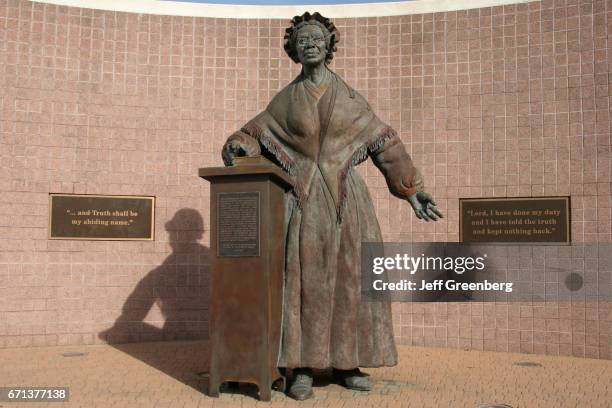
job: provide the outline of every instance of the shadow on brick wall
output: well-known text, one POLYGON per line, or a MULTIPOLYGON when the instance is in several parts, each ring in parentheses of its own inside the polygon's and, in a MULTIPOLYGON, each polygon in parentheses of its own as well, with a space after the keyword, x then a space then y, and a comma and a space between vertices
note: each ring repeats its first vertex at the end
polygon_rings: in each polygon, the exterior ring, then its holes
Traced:
POLYGON ((172 252, 163 263, 149 272, 136 286, 123 305, 122 313, 111 328, 99 333, 100 339, 112 344, 154 341, 189 340, 208 339, 209 268, 209 249, 198 242, 204 235, 204 225, 202 217, 198 211, 188 208, 183 208, 176 212, 172 219, 165 224, 172 252), (159 321, 158 326, 144 321, 154 307, 159 309, 153 311, 150 321, 159 321))
POLYGON ((186 207, 176 212, 172 219, 165 224, 172 252, 163 263, 149 272, 136 286, 123 305, 122 313, 111 328, 99 333, 99 338, 121 351, 197 390, 202 390, 203 384, 202 377, 197 373, 208 370, 208 341, 175 341, 177 340, 203 340, 208 338, 209 270, 209 249, 198 242, 204 235, 204 225, 202 217, 198 211, 186 207), (154 306, 158 308, 161 316, 153 314, 149 320, 155 321, 159 319, 159 326, 143 322, 154 306))

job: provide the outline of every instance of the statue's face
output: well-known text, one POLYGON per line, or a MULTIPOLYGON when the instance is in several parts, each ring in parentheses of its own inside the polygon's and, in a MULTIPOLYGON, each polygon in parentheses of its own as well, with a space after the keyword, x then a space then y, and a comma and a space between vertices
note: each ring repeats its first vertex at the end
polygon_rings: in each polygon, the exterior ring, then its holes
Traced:
POLYGON ((296 42, 295 44, 299 60, 304 65, 309 65, 313 66, 318 65, 324 62, 327 52, 325 37, 321 28, 315 25, 308 24, 299 29, 296 36, 296 42))

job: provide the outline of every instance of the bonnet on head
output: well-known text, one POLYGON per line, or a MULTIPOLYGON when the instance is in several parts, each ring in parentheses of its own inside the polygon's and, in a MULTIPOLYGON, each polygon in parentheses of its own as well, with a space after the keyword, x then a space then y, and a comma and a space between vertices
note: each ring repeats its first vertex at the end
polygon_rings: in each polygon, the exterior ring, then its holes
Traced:
POLYGON ((329 64, 333 58, 333 54, 337 49, 336 45, 339 41, 339 32, 331 20, 316 12, 312 14, 306 12, 300 16, 295 16, 291 21, 291 26, 288 27, 284 36, 284 48, 289 57, 298 64, 299 60, 295 48, 295 41, 298 30, 307 24, 316 25, 320 27, 324 33, 327 47, 327 53, 325 59, 325 64, 329 64))

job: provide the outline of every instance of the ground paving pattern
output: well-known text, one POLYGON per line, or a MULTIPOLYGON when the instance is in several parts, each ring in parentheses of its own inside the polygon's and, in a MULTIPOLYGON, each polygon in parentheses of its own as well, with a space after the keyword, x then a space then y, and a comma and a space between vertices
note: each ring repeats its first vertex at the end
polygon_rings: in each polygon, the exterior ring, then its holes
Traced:
POLYGON ((61 407, 258 407, 264 406, 291 407, 476 407, 485 403, 507 404, 513 407, 610 407, 612 399, 612 361, 592 359, 402 346, 398 347, 400 364, 396 367, 365 370, 374 378, 375 386, 371 392, 350 391, 334 383, 328 372, 319 372, 315 384, 315 399, 303 402, 293 401, 280 392, 273 392, 272 402, 261 402, 256 399, 257 388, 243 384, 237 389, 227 389, 218 399, 205 396, 208 346, 206 342, 165 342, 116 345, 69 346, 9 349, 0 349, 0 386, 70 386, 70 401, 66 403, 14 403, 0 402, 0 407, 61 407))

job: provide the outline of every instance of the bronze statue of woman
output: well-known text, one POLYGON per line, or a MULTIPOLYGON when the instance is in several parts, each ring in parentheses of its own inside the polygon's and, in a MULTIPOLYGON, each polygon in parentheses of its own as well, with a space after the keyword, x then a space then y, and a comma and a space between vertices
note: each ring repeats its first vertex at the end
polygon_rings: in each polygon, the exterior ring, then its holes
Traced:
POLYGON ((292 61, 303 64, 300 74, 274 97, 266 109, 228 138, 222 153, 225 164, 232 165, 235 156, 265 155, 282 167, 294 180, 296 186, 286 199, 286 254, 282 336, 279 366, 293 369, 294 379, 288 391, 290 397, 300 400, 312 398, 312 369, 333 368, 338 380, 349 389, 368 390, 373 386, 368 376, 359 371, 359 367, 396 366, 397 360, 389 303, 361 301, 360 254, 361 242, 381 242, 382 238, 372 201, 365 183, 353 168, 370 157, 384 175, 391 193, 411 204, 417 217, 426 221, 435 220, 442 216, 430 195, 423 191, 423 182, 395 131, 378 119, 364 98, 328 67, 339 39, 339 33, 332 22, 318 13, 307 13, 293 18, 285 36, 285 49, 292 61))

